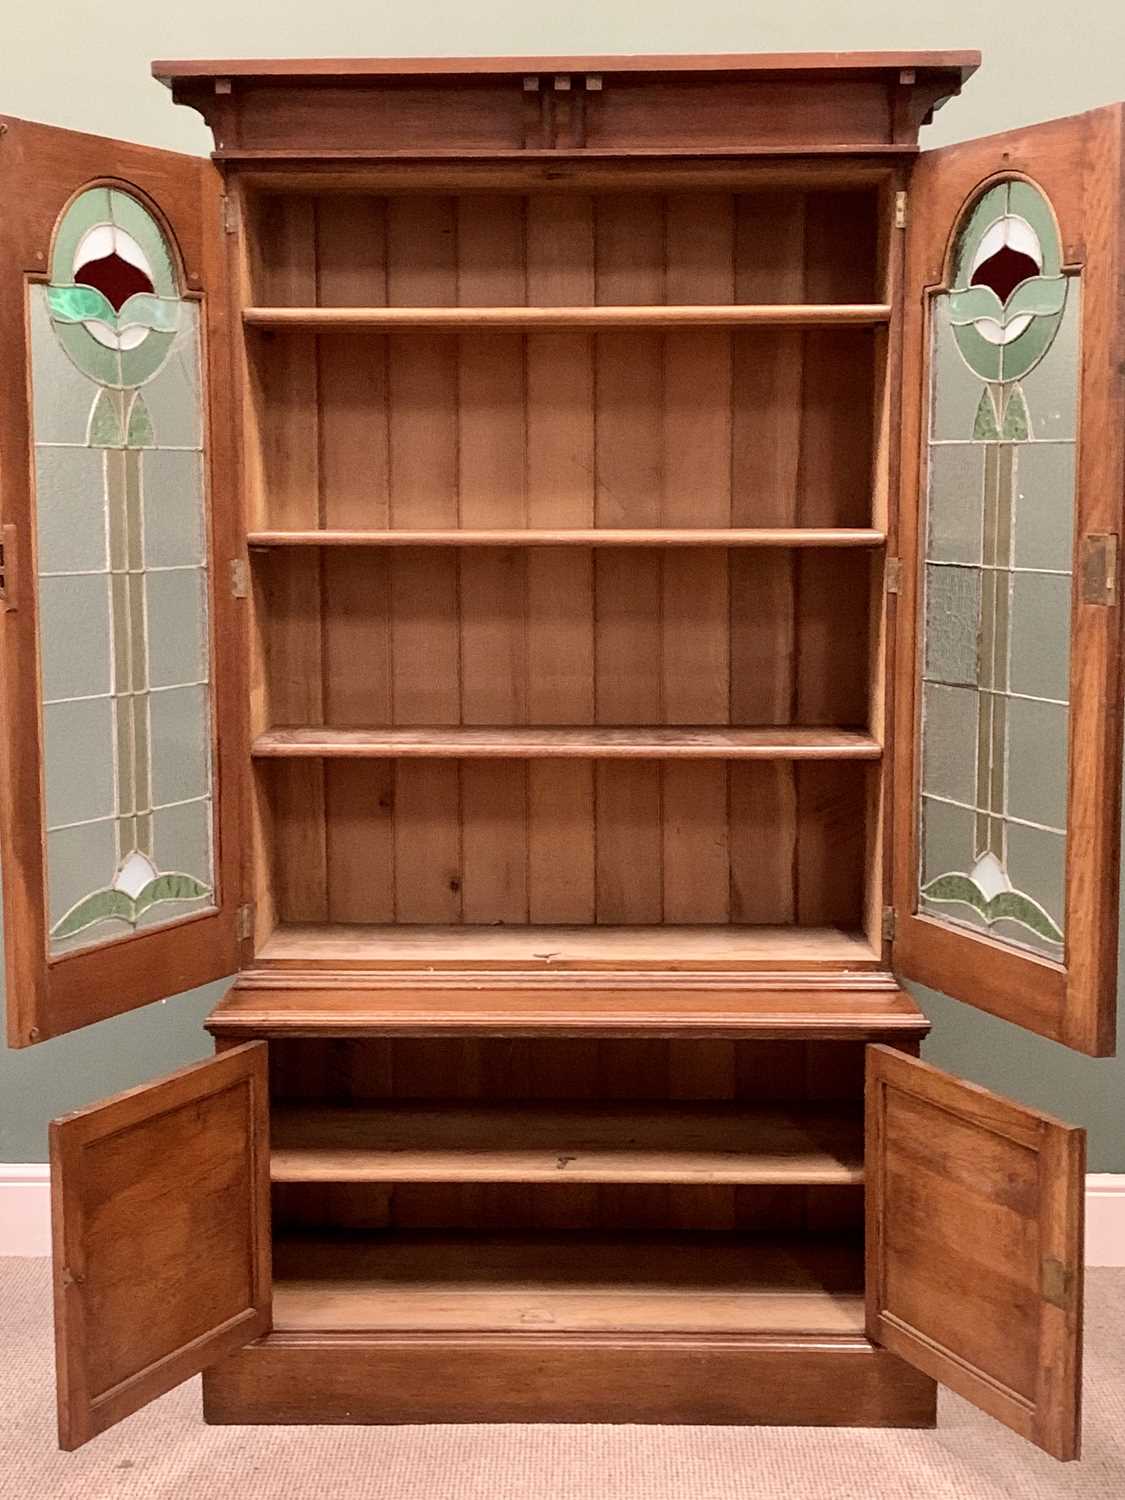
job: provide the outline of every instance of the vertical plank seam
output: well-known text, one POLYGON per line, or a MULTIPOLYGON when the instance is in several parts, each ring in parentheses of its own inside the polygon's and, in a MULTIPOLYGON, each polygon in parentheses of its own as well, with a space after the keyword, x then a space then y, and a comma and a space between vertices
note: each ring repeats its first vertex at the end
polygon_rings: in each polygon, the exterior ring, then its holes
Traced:
MULTIPOLYGON (((383 378, 384 406, 383 419, 386 463, 387 493, 386 497, 387 527, 391 530, 395 525, 394 507, 393 460, 392 388, 392 334, 389 330, 383 337, 383 378)), ((391 288, 390 265, 390 219, 391 209, 389 199, 384 194, 382 220, 382 252, 383 288, 382 293, 384 305, 390 306, 391 288)))

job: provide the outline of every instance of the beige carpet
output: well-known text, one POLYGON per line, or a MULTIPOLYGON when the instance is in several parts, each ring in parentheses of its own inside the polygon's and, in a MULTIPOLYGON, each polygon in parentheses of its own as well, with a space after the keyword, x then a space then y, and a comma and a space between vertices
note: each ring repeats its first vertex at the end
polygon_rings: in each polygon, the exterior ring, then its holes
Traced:
POLYGON ((937 1431, 595 1426, 261 1427, 206 1427, 201 1419, 198 1381, 191 1381, 70 1456, 55 1449, 48 1270, 46 1261, 0 1259, 0 1495, 5 1500, 311 1500, 749 1500, 1098 1500, 1125 1497, 1125 1271, 1093 1270, 1088 1279, 1085 1456, 1081 1464, 1058 1465, 953 1397, 942 1398, 937 1431))

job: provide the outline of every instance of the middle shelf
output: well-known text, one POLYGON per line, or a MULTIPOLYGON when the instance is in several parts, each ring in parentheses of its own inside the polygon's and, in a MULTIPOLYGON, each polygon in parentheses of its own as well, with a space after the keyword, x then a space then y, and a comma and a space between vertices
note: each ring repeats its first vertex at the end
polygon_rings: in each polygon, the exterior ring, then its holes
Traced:
POLYGON ((409 1182, 850 1185, 863 1181, 862 1123, 857 1114, 816 1110, 749 1110, 738 1105, 580 1106, 561 1104, 485 1105, 406 1103, 374 1108, 329 1107, 274 1109, 272 1120, 271 1177, 274 1182, 409 1182))
POLYGON ((349 729, 315 726, 270 729, 253 740, 252 755, 262 759, 324 758, 521 758, 836 760, 878 760, 882 754, 878 740, 866 731, 848 728, 794 726, 747 727, 709 726, 614 726, 550 727, 506 725, 486 727, 434 726, 349 729))

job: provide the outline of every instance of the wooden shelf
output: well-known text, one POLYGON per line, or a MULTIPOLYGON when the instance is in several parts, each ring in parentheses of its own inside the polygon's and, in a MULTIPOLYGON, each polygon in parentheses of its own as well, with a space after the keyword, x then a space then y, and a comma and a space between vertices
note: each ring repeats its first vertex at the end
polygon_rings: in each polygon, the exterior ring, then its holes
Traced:
POLYGON ((879 760, 882 749, 872 735, 858 730, 788 726, 782 727, 729 728, 717 726, 544 728, 519 726, 481 727, 426 727, 411 728, 337 729, 326 727, 272 729, 254 740, 251 753, 258 758, 465 758, 531 758, 813 760, 879 760))
POLYGON ((248 533, 249 548, 302 547, 549 547, 564 546, 651 547, 878 548, 885 544, 886 532, 872 528, 665 528, 633 529, 599 528, 545 530, 541 529, 347 530, 265 530, 248 533))
POLYGON ((863 1334, 863 1251, 851 1242, 769 1241, 737 1236, 471 1235, 380 1233, 323 1239, 285 1236, 274 1242, 273 1325, 275 1331, 357 1332, 381 1330, 608 1331, 863 1334))
POLYGON ((918 1042, 929 1032, 929 1023, 913 999, 884 972, 872 972, 876 957, 868 950, 867 972, 811 974, 681 972, 645 970, 585 973, 567 968, 556 974, 446 969, 431 975, 413 969, 339 978, 299 968, 247 969, 206 1020, 212 1035, 237 1041, 255 1037, 536 1037, 779 1040, 918 1042))
POLYGON ((850 1185, 863 1181, 862 1124, 854 1114, 753 1110, 732 1105, 589 1106, 524 1104, 517 1106, 403 1104, 373 1108, 276 1108, 271 1115, 271 1177, 274 1182, 381 1182, 756 1184, 850 1185))
POLYGON ((510 970, 526 973, 576 970, 739 971, 756 968, 783 971, 817 968, 876 968, 879 958, 862 933, 822 927, 715 925, 678 926, 394 925, 303 923, 279 925, 256 951, 259 964, 298 968, 328 964, 337 969, 372 971, 510 970))
POLYGON ((507 329, 512 331, 562 329, 776 326, 780 325, 811 326, 838 325, 873 326, 888 323, 892 312, 890 304, 692 304, 684 305, 588 305, 556 307, 505 306, 375 307, 278 307, 252 306, 242 309, 245 326, 272 329, 313 329, 362 328, 391 330, 404 328, 507 329))

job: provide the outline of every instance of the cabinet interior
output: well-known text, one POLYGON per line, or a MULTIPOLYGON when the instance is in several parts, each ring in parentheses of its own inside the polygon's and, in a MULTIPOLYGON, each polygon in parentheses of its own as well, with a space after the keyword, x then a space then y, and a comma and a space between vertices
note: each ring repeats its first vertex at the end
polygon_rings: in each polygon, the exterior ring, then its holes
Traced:
POLYGON ((394 927, 412 927, 417 957, 449 927, 479 927, 484 949, 535 965, 544 944, 600 941, 595 935, 546 929, 604 928, 603 957, 644 967, 654 926, 689 964, 875 963, 880 946, 883 666, 883 543, 887 521, 887 335, 882 323, 721 326, 723 308, 879 305, 888 277, 879 229, 886 193, 870 185, 808 188, 773 184, 746 190, 246 193, 243 306, 291 313, 296 323, 245 327, 245 433, 251 568, 258 956, 266 964, 346 952, 351 963, 394 961, 394 927), (640 309, 657 323, 613 328, 472 326, 473 309, 640 309), (450 327, 306 326, 310 315, 386 308, 469 318, 450 327), (720 326, 675 326, 667 310, 715 306, 720 326), (744 730, 775 730, 770 749, 744 730))
POLYGON ((275 1327, 279 1330, 433 1328, 679 1331, 858 1333, 862 1328, 862 1045, 846 1043, 403 1038, 272 1043, 271 1080, 275 1327))

